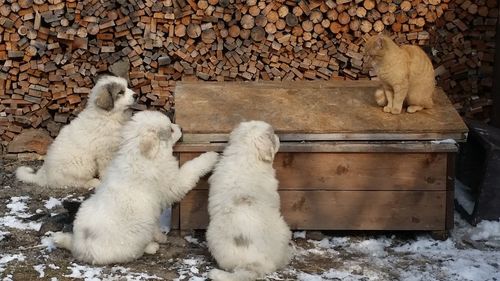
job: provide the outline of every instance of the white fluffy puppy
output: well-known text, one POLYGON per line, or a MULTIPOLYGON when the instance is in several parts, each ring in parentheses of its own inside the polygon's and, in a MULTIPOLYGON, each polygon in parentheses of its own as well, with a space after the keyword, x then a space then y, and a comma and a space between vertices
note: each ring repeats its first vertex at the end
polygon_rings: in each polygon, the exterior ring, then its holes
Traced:
POLYGON ((280 199, 277 190, 278 184, 272 164, 275 154, 279 148, 279 140, 270 125, 261 121, 252 121, 242 123, 231 133, 228 146, 224 151, 222 157, 209 180, 210 185, 208 210, 210 216, 210 220, 206 235, 209 251, 223 270, 215 269, 208 273, 209 278, 216 281, 233 281, 254 280, 285 266, 290 260, 292 253, 289 243, 291 238, 291 232, 280 213, 280 199))
POLYGON ((154 254, 159 248, 158 242, 166 242, 166 236, 160 232, 159 219, 161 212, 167 205, 180 200, 187 192, 193 188, 200 178, 212 169, 218 158, 218 153, 208 152, 186 163, 180 169, 172 147, 181 136, 180 128, 160 112, 144 111, 134 115, 123 131, 123 142, 95 194, 82 203, 74 222, 73 233, 54 233, 53 238, 56 246, 65 248, 71 251, 75 258, 81 261, 94 264, 104 264, 128 262, 138 258, 145 253, 154 254))
POLYGON ((99 184, 98 176, 102 176, 114 154, 117 150, 120 142, 120 131, 126 121, 130 120, 130 113, 129 106, 134 103, 134 92, 127 88, 127 80, 114 76, 102 76, 91 91, 86 107, 70 124, 64 127, 49 148, 42 167, 36 172, 30 167, 23 166, 18 168, 16 172, 17 178, 23 182, 34 183, 41 186, 60 187, 78 187, 93 188, 99 184))

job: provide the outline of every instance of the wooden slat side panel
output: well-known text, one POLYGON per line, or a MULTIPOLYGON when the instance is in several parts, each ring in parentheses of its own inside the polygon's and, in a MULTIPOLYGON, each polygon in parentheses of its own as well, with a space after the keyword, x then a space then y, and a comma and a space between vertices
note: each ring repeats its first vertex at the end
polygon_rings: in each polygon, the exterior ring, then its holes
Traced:
POLYGON ((294 229, 319 229, 374 230, 443 230, 445 226, 445 217, 446 191, 441 191, 426 192, 422 191, 400 191, 396 192, 386 191, 316 191, 312 192, 294 191, 280 192, 283 213, 290 226, 294 229))
POLYGON ((170 228, 173 230, 178 230, 180 227, 180 205, 179 203, 173 205, 171 210, 171 223, 170 228))
POLYGON ((455 165, 456 153, 448 153, 447 156, 447 197, 446 202, 447 200, 446 213, 446 230, 452 230, 454 226, 454 201, 455 179, 455 165))
POLYGON ((425 154, 365 153, 279 153, 275 159, 274 164, 280 184, 280 189, 293 189, 297 190, 304 189, 347 190, 446 190, 446 154, 431 153, 425 154))
MULTIPOLYGON (((387 191, 280 191, 282 213, 285 219, 292 229, 327 230, 445 230, 446 200, 446 191, 399 191, 395 192, 387 191)), ((208 213, 207 208, 208 190, 192 190, 181 203, 180 229, 205 229, 208 224, 208 213)))
MULTIPOLYGON (((447 153, 410 153, 406 154, 400 153, 278 153, 274 161, 274 166, 276 170, 280 190, 408 190, 446 190, 447 178, 447 153)), ((199 155, 199 153, 181 153, 180 160, 181 164, 199 155)), ((208 189, 207 181, 201 181, 195 189, 208 189)))
POLYGON ((208 190, 191 190, 183 199, 180 203, 180 230, 197 229, 206 229, 208 225, 209 220, 208 209, 208 190))

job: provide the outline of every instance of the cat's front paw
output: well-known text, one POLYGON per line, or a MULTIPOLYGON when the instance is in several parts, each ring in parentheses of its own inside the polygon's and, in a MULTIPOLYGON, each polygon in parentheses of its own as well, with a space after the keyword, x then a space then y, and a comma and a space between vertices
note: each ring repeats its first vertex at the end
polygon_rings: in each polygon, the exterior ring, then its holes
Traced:
POLYGON ((401 114, 402 109, 401 108, 397 109, 398 108, 392 108, 390 112, 391 112, 391 113, 396 115, 401 114))
POLYGON ((384 106, 383 111, 387 113, 390 113, 392 109, 390 109, 392 108, 388 106, 384 106))

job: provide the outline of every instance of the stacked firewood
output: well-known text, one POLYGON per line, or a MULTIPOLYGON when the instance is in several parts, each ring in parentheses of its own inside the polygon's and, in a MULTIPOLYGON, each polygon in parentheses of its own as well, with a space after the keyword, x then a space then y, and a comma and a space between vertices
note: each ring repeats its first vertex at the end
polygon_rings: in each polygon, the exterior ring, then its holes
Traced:
POLYGON ((129 83, 140 95, 138 110, 152 107, 165 111, 173 111, 175 81, 190 79, 210 81, 257 80, 371 79, 375 77, 363 55, 364 41, 370 36, 379 32, 386 32, 392 35, 399 44, 420 44, 433 59, 439 85, 445 88, 457 109, 465 115, 486 118, 492 81, 495 28, 498 15, 496 0, 325 0, 199 0, 0 0, 0 137, 5 145, 25 128, 45 128, 55 137, 63 124, 67 123, 82 110, 96 75, 109 69, 115 63, 125 60, 130 63, 129 83))

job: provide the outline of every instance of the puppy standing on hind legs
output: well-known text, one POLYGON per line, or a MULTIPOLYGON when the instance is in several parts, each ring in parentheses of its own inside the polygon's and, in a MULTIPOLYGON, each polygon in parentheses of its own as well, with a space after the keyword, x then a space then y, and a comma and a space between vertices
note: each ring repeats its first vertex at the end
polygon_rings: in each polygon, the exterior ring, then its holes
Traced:
POLYGON ((127 81, 123 78, 112 76, 102 76, 91 91, 86 107, 70 124, 64 127, 49 148, 42 167, 36 172, 30 167, 20 166, 16 171, 17 178, 22 181, 39 185, 59 188, 66 187, 82 187, 91 188, 96 187, 99 183, 97 176, 102 176, 111 159, 118 148, 120 141, 120 131, 125 123, 130 119, 130 112, 129 108, 134 102, 134 92, 127 88, 127 81))
POLYGON ((82 203, 74 222, 73 233, 55 233, 53 237, 56 246, 69 249, 77 260, 94 264, 104 264, 128 262, 138 258, 145 253, 154 254, 159 248, 158 242, 166 242, 166 236, 160 232, 160 213, 166 206, 182 199, 186 193, 194 187, 199 179, 210 171, 218 159, 218 153, 208 152, 186 163, 180 169, 172 148, 181 136, 179 127, 171 123, 168 118, 159 112, 144 111, 135 114, 130 122, 124 127, 122 144, 106 173, 101 184, 94 195, 82 203))
POLYGON ((209 180, 210 185, 209 196, 209 209, 210 220, 206 235, 209 250, 221 269, 215 269, 209 272, 209 278, 216 281, 249 281, 254 280, 285 266, 291 258, 292 250, 289 244, 291 239, 291 232, 280 213, 280 199, 277 190, 278 184, 272 164, 275 154, 279 148, 279 140, 269 124, 259 121, 243 122, 231 133, 228 146, 224 151, 222 157, 209 180))

